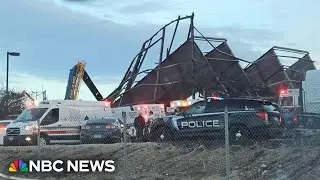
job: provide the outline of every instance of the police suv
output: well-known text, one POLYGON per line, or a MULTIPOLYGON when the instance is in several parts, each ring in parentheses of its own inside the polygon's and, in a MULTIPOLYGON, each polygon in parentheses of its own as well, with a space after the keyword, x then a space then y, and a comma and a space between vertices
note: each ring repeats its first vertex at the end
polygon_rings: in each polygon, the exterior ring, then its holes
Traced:
POLYGON ((152 122, 150 129, 150 138, 154 141, 168 141, 186 137, 191 137, 193 138, 203 136, 210 138, 224 137, 225 131, 225 108, 227 105, 228 115, 229 136, 230 140, 234 140, 246 138, 261 138, 265 137, 270 138, 281 136, 284 130, 282 125, 279 111, 273 107, 271 101, 242 99, 224 99, 208 98, 208 99, 201 101, 195 103, 183 112, 175 116, 170 116, 159 118, 152 122))

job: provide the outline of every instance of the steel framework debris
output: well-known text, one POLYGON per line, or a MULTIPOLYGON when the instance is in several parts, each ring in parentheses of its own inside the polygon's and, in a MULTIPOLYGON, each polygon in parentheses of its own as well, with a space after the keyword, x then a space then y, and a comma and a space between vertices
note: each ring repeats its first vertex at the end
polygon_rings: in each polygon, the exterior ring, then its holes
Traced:
POLYGON ((226 39, 222 38, 206 37, 194 26, 194 16, 193 12, 191 16, 179 17, 164 26, 152 36, 144 42, 139 53, 133 59, 122 80, 117 88, 106 98, 113 103, 113 106, 120 106, 131 105, 141 103, 162 103, 166 104, 173 100, 180 99, 184 99, 189 97, 197 92, 219 92, 228 97, 239 96, 263 96, 271 94, 275 92, 278 84, 285 82, 289 83, 291 87, 298 87, 297 83, 305 79, 303 75, 306 70, 315 69, 313 62, 310 57, 308 52, 300 50, 274 46, 257 60, 253 62, 244 60, 235 56, 228 44, 226 39), (149 49, 160 42, 160 49, 158 65, 152 69, 141 70, 142 65, 145 61, 149 49), (189 20, 189 25, 187 39, 182 45, 172 52, 173 44, 176 38, 177 30, 181 21, 186 21, 189 20), (288 68, 280 63, 279 57, 293 58, 299 60, 288 68), (209 53, 203 53, 197 44, 198 40, 206 42, 213 48, 209 53), (165 48, 165 41, 168 37, 167 31, 168 27, 174 23, 174 29, 169 45, 165 48), (282 51, 305 55, 301 58, 293 56, 279 56, 274 51, 282 51), (239 62, 244 62, 249 65, 243 69, 239 62), (136 81, 138 75, 145 74, 147 74, 141 79, 136 81), (218 42, 222 44, 214 46, 213 42, 218 42), (155 37, 161 33, 160 39, 155 37))
POLYGON ((301 50, 275 46, 268 51, 255 61, 247 66, 244 70, 248 78, 251 83, 254 90, 261 96, 271 96, 278 93, 280 86, 285 86, 289 88, 301 88, 301 81, 305 81, 305 71, 310 70, 316 69, 314 63, 309 56, 309 52, 301 50), (297 61, 290 66, 287 66, 280 62, 280 58, 286 58, 297 61), (289 53, 294 54, 294 56, 288 55, 279 55, 276 53, 280 51, 289 53), (298 57, 298 55, 302 55, 302 57, 298 57))
POLYGON ((139 103, 155 103, 157 102, 166 103, 174 99, 186 98, 197 92, 208 91, 213 88, 217 89, 225 94, 236 93, 243 93, 245 88, 240 87, 248 84, 244 73, 238 61, 245 61, 236 57, 232 54, 231 50, 227 44, 226 39, 220 38, 206 37, 199 32, 194 26, 194 13, 191 16, 179 17, 163 27, 150 38, 143 43, 141 50, 134 58, 129 67, 118 88, 106 98, 114 102, 114 106, 121 106, 139 103), (142 63, 144 62, 148 50, 157 43, 161 43, 158 66, 153 69, 141 70, 142 63), (189 27, 187 39, 181 46, 172 53, 171 52, 173 42, 174 42, 179 24, 182 20, 189 20, 189 27), (170 44, 168 48, 164 50, 164 43, 166 36, 166 28, 175 22, 173 35, 170 40, 170 44), (195 41, 205 41, 212 46, 212 51, 204 56, 195 41), (148 74, 134 85, 133 85, 137 75, 143 73, 148 74), (215 47, 212 42, 222 42, 221 46, 215 47), (240 77, 238 83, 234 83, 232 77, 240 77), (154 41, 155 36, 161 32, 162 36, 154 41), (226 66, 221 70, 217 71, 217 66, 226 66), (236 74, 221 72, 224 71, 232 71, 241 75, 236 74), (195 37, 195 30, 199 35, 195 37))

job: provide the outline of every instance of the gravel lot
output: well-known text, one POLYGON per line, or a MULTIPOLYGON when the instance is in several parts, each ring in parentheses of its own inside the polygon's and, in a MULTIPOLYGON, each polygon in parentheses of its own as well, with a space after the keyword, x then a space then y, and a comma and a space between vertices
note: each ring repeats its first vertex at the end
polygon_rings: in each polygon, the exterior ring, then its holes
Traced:
MULTIPOLYGON (((132 179, 159 180, 198 179, 207 180, 220 179, 224 179, 225 175, 225 150, 222 143, 202 142, 181 142, 172 144, 138 143, 128 144, 128 176, 132 179)), ((230 147, 230 153, 231 179, 288 179, 293 180, 298 179, 304 180, 306 179, 311 180, 320 178, 320 140, 318 135, 311 138, 305 138, 301 140, 275 141, 262 142, 249 145, 239 145, 230 147)), ((116 161, 116 172, 112 173, 71 173, 61 174, 35 173, 24 174, 23 177, 29 177, 47 180, 61 179, 70 180, 86 179, 91 180, 123 179, 124 172, 123 167, 124 153, 122 144, 109 144, 105 145, 52 145, 41 148, 40 159, 111 159, 116 161)), ((1 173, 8 174, 8 166, 9 162, 15 159, 31 159, 35 160, 37 157, 37 147, 0 147, 0 153, 1 173)))

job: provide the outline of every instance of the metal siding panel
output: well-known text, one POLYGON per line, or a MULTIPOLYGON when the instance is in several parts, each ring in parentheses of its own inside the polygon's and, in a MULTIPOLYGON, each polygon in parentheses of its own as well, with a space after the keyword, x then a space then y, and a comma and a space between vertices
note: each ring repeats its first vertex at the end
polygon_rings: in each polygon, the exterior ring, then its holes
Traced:
MULTIPOLYGON (((189 41, 187 41, 182 45, 160 64, 160 68, 172 65, 178 63, 183 63, 178 65, 163 69, 160 69, 159 83, 164 83, 177 81, 182 80, 188 82, 192 77, 190 72, 192 72, 191 64, 191 52, 190 54, 192 47, 192 43, 189 41)), ((153 70, 149 73, 134 86, 133 89, 124 94, 121 105, 131 104, 148 101, 153 101, 153 94, 155 87, 154 85, 145 85, 148 84, 156 84, 156 78, 157 70, 153 70)), ((168 85, 163 85, 163 89, 159 85, 157 100, 162 99, 159 97, 164 95, 164 94, 172 96, 178 96, 175 91, 169 90, 171 89, 178 88, 180 83, 176 84, 168 85)), ((199 55, 195 55, 196 58, 199 55)))
MULTIPOLYGON (((231 93, 235 93, 239 91, 241 92, 245 91, 250 88, 249 87, 249 82, 239 62, 235 61, 236 59, 220 52, 223 52, 231 55, 234 56, 231 49, 230 48, 226 42, 225 42, 221 44, 215 49, 214 49, 206 55, 206 57, 211 58, 216 58, 214 59, 208 59, 213 69, 222 79, 224 83, 223 83, 231 93), (216 60, 219 59, 233 60, 234 61, 230 61, 216 60)), ((222 91, 221 87, 218 90, 222 91)))

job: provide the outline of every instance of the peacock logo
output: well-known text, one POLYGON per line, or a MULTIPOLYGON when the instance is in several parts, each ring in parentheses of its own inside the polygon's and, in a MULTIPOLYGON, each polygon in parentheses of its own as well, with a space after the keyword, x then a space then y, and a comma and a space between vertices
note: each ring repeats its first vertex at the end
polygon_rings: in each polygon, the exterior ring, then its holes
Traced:
POLYGON ((9 168, 9 172, 13 173, 22 172, 28 172, 29 170, 27 164, 28 163, 26 163, 22 160, 14 160, 14 161, 10 163, 9 168))

